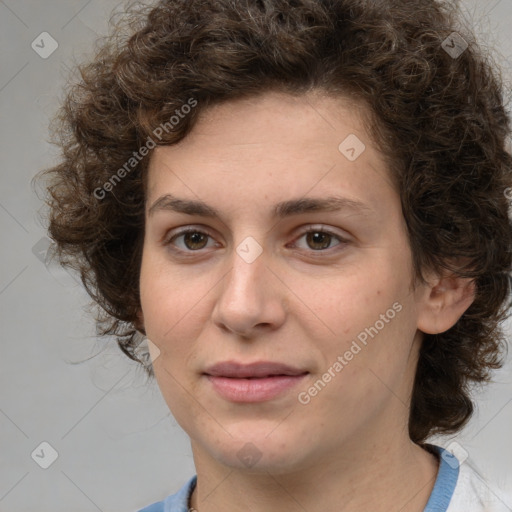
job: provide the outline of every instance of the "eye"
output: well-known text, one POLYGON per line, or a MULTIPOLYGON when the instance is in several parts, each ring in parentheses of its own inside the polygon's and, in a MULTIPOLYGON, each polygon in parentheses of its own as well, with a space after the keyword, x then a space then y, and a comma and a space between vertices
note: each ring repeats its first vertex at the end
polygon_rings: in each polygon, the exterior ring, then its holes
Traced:
MULTIPOLYGON (((311 249, 317 252, 330 248, 331 243, 335 238, 340 242, 334 246, 345 244, 349 242, 343 238, 335 233, 329 230, 322 228, 311 228, 302 233, 297 240, 299 240, 304 237, 305 237, 307 248, 311 249)), ((296 245, 296 242, 293 244, 296 245)))
POLYGON ((185 252, 195 252, 205 248, 208 238, 212 238, 209 234, 196 228, 186 228, 175 234, 164 242, 164 245, 169 246, 174 250, 185 252), (184 247, 173 247, 175 240, 183 237, 184 247))

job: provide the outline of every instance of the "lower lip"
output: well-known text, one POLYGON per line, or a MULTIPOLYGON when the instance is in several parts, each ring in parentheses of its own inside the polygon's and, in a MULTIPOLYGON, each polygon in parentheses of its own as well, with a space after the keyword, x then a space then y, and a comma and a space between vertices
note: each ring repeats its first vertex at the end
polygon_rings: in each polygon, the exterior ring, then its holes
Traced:
POLYGON ((233 402, 260 402, 269 400, 292 388, 300 382, 307 374, 293 376, 276 376, 261 378, 254 378, 250 379, 242 378, 234 378, 220 377, 207 375, 208 380, 211 382, 215 390, 224 398, 233 402))

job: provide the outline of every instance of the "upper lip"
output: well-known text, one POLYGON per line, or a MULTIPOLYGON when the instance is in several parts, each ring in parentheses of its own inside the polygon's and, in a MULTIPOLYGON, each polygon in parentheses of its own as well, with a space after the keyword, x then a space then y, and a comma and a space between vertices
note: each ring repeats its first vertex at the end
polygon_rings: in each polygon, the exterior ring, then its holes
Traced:
POLYGON ((294 376, 308 373, 307 371, 281 363, 266 361, 244 364, 232 361, 221 362, 209 367, 204 373, 211 376, 217 376, 235 378, 247 378, 251 377, 260 378, 269 376, 284 375, 294 376))

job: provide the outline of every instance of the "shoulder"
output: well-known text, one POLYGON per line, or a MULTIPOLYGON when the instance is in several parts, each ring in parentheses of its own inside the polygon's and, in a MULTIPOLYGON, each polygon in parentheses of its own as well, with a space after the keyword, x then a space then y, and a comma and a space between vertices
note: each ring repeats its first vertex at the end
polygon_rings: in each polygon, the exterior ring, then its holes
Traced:
POLYGON ((432 493, 423 512, 512 512, 512 496, 507 494, 483 477, 472 463, 466 459, 468 454, 455 441, 447 449, 437 445, 428 444, 424 447, 437 454, 439 461, 439 469, 432 493))
POLYGON ((512 512, 512 495, 507 493, 491 482, 487 480, 479 474, 477 467, 465 461, 460 466, 459 477, 447 512, 512 512))
POLYGON ((195 487, 197 479, 197 475, 195 475, 189 479, 177 493, 169 496, 162 501, 156 502, 136 512, 189 512, 189 502, 190 496, 195 487))

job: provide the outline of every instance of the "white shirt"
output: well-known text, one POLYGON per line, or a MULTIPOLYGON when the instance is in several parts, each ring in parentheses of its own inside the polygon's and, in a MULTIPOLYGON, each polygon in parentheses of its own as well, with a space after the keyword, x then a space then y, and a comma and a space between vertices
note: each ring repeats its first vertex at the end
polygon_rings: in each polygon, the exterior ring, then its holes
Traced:
POLYGON ((484 479, 478 472, 468 461, 464 461, 460 466, 457 482, 453 494, 446 512, 512 512, 512 495, 501 490, 497 487, 484 479))

